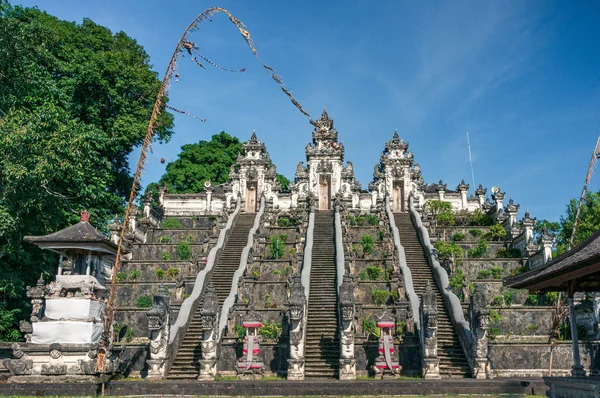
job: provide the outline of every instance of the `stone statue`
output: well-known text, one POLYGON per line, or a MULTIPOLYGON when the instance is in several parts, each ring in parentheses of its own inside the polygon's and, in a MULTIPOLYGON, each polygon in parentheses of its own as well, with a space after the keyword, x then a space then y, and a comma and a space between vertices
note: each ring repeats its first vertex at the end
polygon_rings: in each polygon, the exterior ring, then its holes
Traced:
POLYGON ((290 289, 289 305, 290 335, 290 359, 288 359, 288 380, 304 380, 304 349, 305 345, 304 336, 304 330, 306 307, 306 297, 304 287, 301 282, 301 277, 297 275, 292 277, 290 289))
POLYGON ((354 318, 355 308, 354 285, 352 278, 345 275, 339 292, 340 326, 340 352, 341 352, 339 376, 340 380, 356 380, 356 360, 354 354, 354 318))
POLYGON ((164 377, 165 367, 168 356, 167 344, 168 344, 170 324, 170 314, 169 297, 162 282, 159 287, 157 295, 154 296, 152 306, 147 312, 148 324, 148 328, 150 332, 150 359, 147 361, 149 366, 148 375, 149 378, 157 378, 164 377))
POLYGON ((437 354, 437 330, 438 316, 436 296, 429 282, 428 281, 425 292, 422 296, 421 303, 421 312, 424 346, 423 354, 424 370, 423 375, 425 379, 440 379, 439 366, 439 358, 437 354))
POLYGON ((490 366, 488 358, 488 336, 487 332, 490 319, 490 313, 483 288, 483 286, 478 284, 475 288, 475 291, 470 298, 469 310, 470 326, 472 337, 472 354, 474 361, 474 375, 476 379, 484 379, 489 378, 490 372, 490 366))
POLYGON ((211 283, 206 290, 203 308, 201 311, 201 319, 203 332, 202 351, 202 358, 200 364, 199 380, 214 380, 216 373, 216 366, 218 357, 217 350, 218 340, 219 308, 215 287, 211 283))

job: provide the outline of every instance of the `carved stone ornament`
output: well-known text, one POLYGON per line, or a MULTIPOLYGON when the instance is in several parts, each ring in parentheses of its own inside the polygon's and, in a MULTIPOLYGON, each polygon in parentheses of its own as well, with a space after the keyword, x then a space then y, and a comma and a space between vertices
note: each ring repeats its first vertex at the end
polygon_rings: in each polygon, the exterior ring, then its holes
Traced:
POLYGON ((218 300, 214 286, 211 283, 207 288, 205 295, 204 304, 201 311, 201 318, 202 328, 205 330, 216 329, 217 327, 218 304, 218 300))
POLYGON ((333 165, 330 161, 322 160, 318 163, 316 172, 321 174, 326 173, 332 173, 333 171, 333 165))
POLYGON ((351 277, 346 275, 343 277, 343 281, 340 287, 339 305, 342 318, 343 322, 352 322, 354 318, 355 303, 354 290, 353 282, 351 277))
POLYGON ((301 283, 301 278, 299 275, 292 277, 292 281, 290 289, 289 308, 289 316, 291 321, 302 321, 304 316, 304 310, 306 299, 304 288, 301 283))

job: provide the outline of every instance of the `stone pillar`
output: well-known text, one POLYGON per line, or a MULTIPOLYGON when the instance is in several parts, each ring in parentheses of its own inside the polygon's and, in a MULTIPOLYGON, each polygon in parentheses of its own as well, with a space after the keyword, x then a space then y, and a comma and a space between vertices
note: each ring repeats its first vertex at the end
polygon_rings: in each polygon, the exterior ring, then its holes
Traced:
POLYGON ((356 359, 354 353, 354 316, 355 308, 354 285, 352 277, 345 275, 341 284, 339 294, 340 334, 340 354, 341 356, 339 361, 340 365, 339 376, 340 380, 356 380, 356 359))
POLYGON ((207 211, 211 211, 212 207, 212 194, 214 190, 214 188, 211 184, 209 180, 205 183, 206 197, 206 202, 207 200, 206 207, 207 211))
POLYGON ((483 208, 485 203, 485 196, 487 192, 487 189, 482 187, 482 184, 480 184, 478 188, 475 192, 475 196, 479 199, 480 208, 484 209, 483 208))
POLYGON ((514 199, 510 198, 508 204, 505 208, 505 212, 508 216, 509 220, 509 226, 508 230, 509 234, 511 232, 513 227, 516 223, 517 222, 516 217, 520 207, 520 205, 515 205, 513 200, 514 199))
POLYGON ((423 349, 423 377, 426 379, 440 379, 439 366, 439 359, 437 355, 437 337, 438 317, 436 297, 428 281, 425 292, 422 296, 421 301, 421 325, 423 337, 422 339, 423 349))
POLYGON ((147 194, 143 196, 141 201, 143 205, 143 216, 144 218, 148 218, 150 217, 151 207, 151 196, 148 194, 147 194))
POLYGON ((490 314, 483 289, 483 285, 477 284, 475 287, 475 291, 470 298, 469 312, 470 326, 472 337, 471 355, 473 362, 473 377, 477 379, 485 379, 490 377, 490 367, 488 357, 488 336, 487 332, 489 323, 490 314))
POLYGON ((467 193, 470 186, 469 185, 465 183, 464 178, 459 185, 457 187, 457 191, 461 193, 461 209, 463 210, 467 209, 467 193))
POLYGON ((91 273, 91 252, 89 252, 86 259, 86 275, 88 275, 88 277, 91 273))
POLYGON ((533 240, 533 233, 536 222, 536 218, 532 218, 530 217, 530 213, 526 210, 524 217, 522 220, 522 224, 525 229, 526 233, 526 242, 528 242, 530 238, 531 239, 533 240))
POLYGON ((551 260, 552 260, 552 247, 556 239, 556 237, 552 235, 546 230, 542 233, 541 241, 543 248, 544 264, 545 264, 551 260))
POLYGON ((570 287, 568 294, 569 315, 572 340, 572 346, 574 365, 573 365, 571 373, 573 377, 586 377, 586 372, 581 364, 577 331, 576 316, 573 297, 574 293, 570 287))
POLYGON ((150 332, 150 359, 147 360, 148 366, 148 378, 163 378, 165 375, 165 367, 168 357, 168 344, 170 328, 170 314, 169 297, 166 291, 165 286, 161 283, 158 289, 158 293, 153 298, 153 305, 147 312, 148 328, 150 332))
POLYGON ((251 300, 248 311, 243 318, 242 325, 246 331, 243 343, 243 349, 242 356, 236 364, 236 371, 239 378, 248 379, 259 379, 264 371, 265 367, 263 362, 260 357, 260 346, 261 338, 257 331, 262 325, 262 317, 255 310, 251 300))
POLYGON ((385 378, 395 378, 399 376, 402 368, 397 360, 395 360, 396 356, 394 342, 394 334, 396 327, 396 323, 394 318, 384 310, 383 314, 377 318, 377 326, 380 330, 380 335, 378 349, 378 356, 375 360, 373 368, 376 377, 385 378))
POLYGON ((121 224, 118 219, 116 215, 113 221, 113 222, 108 225, 108 228, 110 232, 110 241, 118 245, 120 237, 121 228, 121 224))
POLYGON ((503 201, 505 197, 506 193, 504 192, 500 192, 499 188, 498 187, 498 192, 493 193, 492 196, 493 201, 494 199, 495 205, 495 213, 498 214, 503 208, 503 201))
POLYGON ((288 371, 287 380, 304 380, 304 365, 305 361, 304 356, 305 340, 304 331, 306 312, 306 298, 300 275, 292 276, 290 291, 289 303, 290 337, 290 357, 288 360, 288 371))
POLYGON ((158 201, 160 206, 163 207, 164 205, 164 197, 167 190, 166 186, 162 185, 158 188, 158 201))
POLYGON ((45 296, 47 289, 41 274, 36 286, 32 288, 27 285, 26 292, 27 297, 31 299, 32 313, 31 311, 30 322, 24 321, 24 320, 20 322, 20 329, 24 334, 25 339, 27 343, 31 343, 31 335, 33 332, 33 328, 32 324, 40 321, 43 317, 44 312, 45 296))
POLYGON ((202 349, 202 358, 200 361, 200 368, 198 380, 208 381, 212 381, 216 375, 217 371, 216 367, 218 358, 217 351, 218 339, 219 310, 218 301, 214 287, 211 283, 206 289, 203 307, 201 311, 201 319, 203 332, 202 349))
POLYGON ((442 201, 444 201, 447 184, 443 184, 443 182, 440 178, 437 188, 436 187, 439 196, 439 200, 442 201))

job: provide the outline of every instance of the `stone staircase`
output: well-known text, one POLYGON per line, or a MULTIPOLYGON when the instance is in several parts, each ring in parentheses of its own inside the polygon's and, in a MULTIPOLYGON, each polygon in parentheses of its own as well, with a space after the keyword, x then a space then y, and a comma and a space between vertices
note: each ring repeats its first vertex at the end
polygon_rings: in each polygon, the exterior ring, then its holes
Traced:
POLYGON ((312 262, 310 280, 310 290, 308 308, 305 354, 305 378, 333 378, 338 376, 340 354, 339 349, 339 338, 336 273, 334 219, 334 211, 316 211, 313 241, 312 262))
POLYGON ((424 251, 419 239, 417 230, 413 224, 409 213, 394 213, 394 220, 399 232, 401 243, 405 250, 407 263, 411 271, 415 293, 420 296, 424 293, 427 283, 431 284, 433 290, 436 294, 438 313, 438 327, 437 338, 440 372, 441 378, 462 378, 471 377, 470 367, 465 356, 458 337, 455 332, 447 310, 445 306, 424 251))
MULTIPOLYGON (((215 288, 219 304, 219 312, 222 308, 223 302, 230 292, 234 273, 239 267, 242 252, 247 243, 249 232, 253 225, 256 214, 250 213, 246 214, 240 214, 226 241, 208 282, 212 284, 215 288)), ((200 314, 204 302, 202 297, 197 309, 192 318, 167 377, 169 379, 197 379, 199 371, 199 362, 201 355, 202 328, 200 314)))

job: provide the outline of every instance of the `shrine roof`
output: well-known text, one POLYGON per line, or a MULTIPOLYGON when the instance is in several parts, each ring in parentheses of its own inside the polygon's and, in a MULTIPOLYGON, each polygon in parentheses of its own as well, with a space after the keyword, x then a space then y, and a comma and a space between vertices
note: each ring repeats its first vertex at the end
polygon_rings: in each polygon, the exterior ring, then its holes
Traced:
POLYGON ((542 266, 516 276, 505 278, 503 284, 508 287, 527 289, 531 291, 568 291, 570 287, 576 291, 600 291, 600 229, 593 235, 573 249, 542 266))

